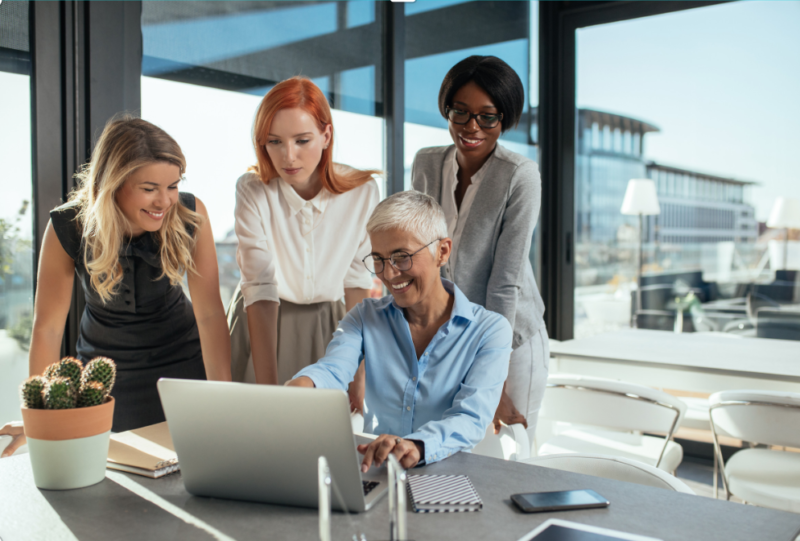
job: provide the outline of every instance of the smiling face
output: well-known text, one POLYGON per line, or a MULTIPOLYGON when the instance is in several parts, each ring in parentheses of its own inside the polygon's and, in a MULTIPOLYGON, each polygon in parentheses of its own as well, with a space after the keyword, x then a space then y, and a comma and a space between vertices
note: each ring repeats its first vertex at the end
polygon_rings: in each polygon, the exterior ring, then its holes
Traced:
POLYGON ((319 179, 317 170, 323 151, 330 143, 332 131, 331 124, 327 125, 323 131, 319 130, 316 120, 308 113, 301 108, 281 109, 273 118, 265 147, 273 165, 283 180, 293 187, 300 195, 313 197, 319 190, 319 179))
MULTIPOLYGON (((471 118, 467 124, 461 125, 448 121, 450 134, 460 154, 472 161, 484 161, 494 149, 501 132, 501 123, 493 128, 483 128, 478 125, 475 118, 471 118)), ((474 114, 501 114, 486 91, 472 80, 459 89, 453 96, 453 103, 449 107, 474 114)))
POLYGON ((139 168, 125 180, 124 184, 115 192, 115 200, 117 205, 129 223, 129 234, 134 237, 147 232, 154 232, 160 229, 168 212, 178 201, 179 194, 178 185, 181 178, 181 172, 178 166, 168 162, 155 162, 139 168))
POLYGON ((451 239, 445 239, 432 245, 436 246, 435 255, 431 254, 429 248, 421 249, 426 245, 416 238, 412 233, 398 229, 391 229, 383 231, 371 233, 372 254, 385 258, 391 257, 393 253, 403 252, 409 254, 417 252, 412 258, 412 265, 410 269, 403 271, 398 271, 386 260, 383 272, 376 274, 394 297, 398 305, 403 308, 410 308, 420 304, 430 297, 436 286, 441 284, 439 269, 449 258, 451 247, 451 239))

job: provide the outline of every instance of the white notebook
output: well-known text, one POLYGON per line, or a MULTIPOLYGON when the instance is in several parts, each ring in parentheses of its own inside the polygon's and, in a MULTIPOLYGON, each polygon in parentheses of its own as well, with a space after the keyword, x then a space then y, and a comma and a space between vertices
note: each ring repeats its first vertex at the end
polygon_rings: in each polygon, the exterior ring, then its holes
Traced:
POLYGON ((115 469, 148 477, 157 478, 180 470, 173 444, 166 421, 137 429, 111 435, 108 455, 107 468, 115 469))
POLYGON ((466 512, 479 511, 483 505, 480 497, 468 477, 464 475, 413 475, 408 477, 407 486, 413 510, 418 513, 445 512, 466 512))

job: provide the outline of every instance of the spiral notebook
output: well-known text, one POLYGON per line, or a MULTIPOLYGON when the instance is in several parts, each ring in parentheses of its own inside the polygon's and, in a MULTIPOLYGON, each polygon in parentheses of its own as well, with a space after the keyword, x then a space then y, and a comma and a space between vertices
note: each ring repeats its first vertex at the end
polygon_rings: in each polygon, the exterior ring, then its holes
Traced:
POLYGON ((115 434, 111 434, 110 439, 107 467, 152 478, 158 478, 179 471, 178 460, 166 421, 157 424, 115 434))
POLYGON ((408 477, 407 485, 413 511, 419 513, 454 512, 471 512, 481 510, 483 505, 480 497, 469 479, 466 475, 413 475, 408 477))

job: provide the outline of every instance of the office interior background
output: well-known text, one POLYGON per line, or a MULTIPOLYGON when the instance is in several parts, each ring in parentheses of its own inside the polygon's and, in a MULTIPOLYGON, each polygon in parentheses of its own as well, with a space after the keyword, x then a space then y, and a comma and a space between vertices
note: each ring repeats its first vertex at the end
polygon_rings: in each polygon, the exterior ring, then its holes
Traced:
MULTIPOLYGON (((793 306, 800 302, 800 235, 797 229, 767 226, 777 199, 800 197, 796 152, 800 145, 800 2, 567 2, 420 0, 410 3, 359 0, 331 2, 282 1, 4 2, 0 6, 0 296, 0 425, 19 416, 17 386, 26 376, 38 253, 50 210, 60 204, 74 186, 73 173, 88 159, 93 142, 110 116, 122 111, 134 112, 165 129, 181 144, 189 163, 183 188, 206 201, 216 239, 223 301, 228 302, 239 278, 233 229, 234 183, 255 160, 250 138, 254 112, 261 98, 276 82, 296 74, 310 77, 330 98, 336 129, 335 160, 357 167, 382 169, 382 196, 409 188, 411 162, 420 147, 451 144, 447 124, 437 110, 438 89, 445 73, 456 62, 472 54, 499 56, 515 69, 525 85, 526 105, 520 124, 502 136, 499 143, 538 162, 543 176, 543 203, 530 256, 545 303, 548 334, 558 340, 586 337, 632 326, 669 332, 711 332, 784 339, 800 339, 800 326, 790 321, 772 334, 768 323, 758 327, 757 312, 724 310, 730 300, 744 299, 769 306, 793 306), (662 212, 639 219, 620 212, 629 179, 653 179, 662 212)), ((83 294, 74 294, 62 352, 74 352, 83 294)))

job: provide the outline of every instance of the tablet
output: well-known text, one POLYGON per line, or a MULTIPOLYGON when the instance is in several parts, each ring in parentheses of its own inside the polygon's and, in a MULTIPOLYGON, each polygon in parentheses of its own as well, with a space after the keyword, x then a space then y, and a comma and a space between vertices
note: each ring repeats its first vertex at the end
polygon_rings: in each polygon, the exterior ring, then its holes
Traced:
POLYGON ((517 541, 663 541, 655 538, 632 534, 558 519, 549 519, 538 527, 522 537, 517 541))

